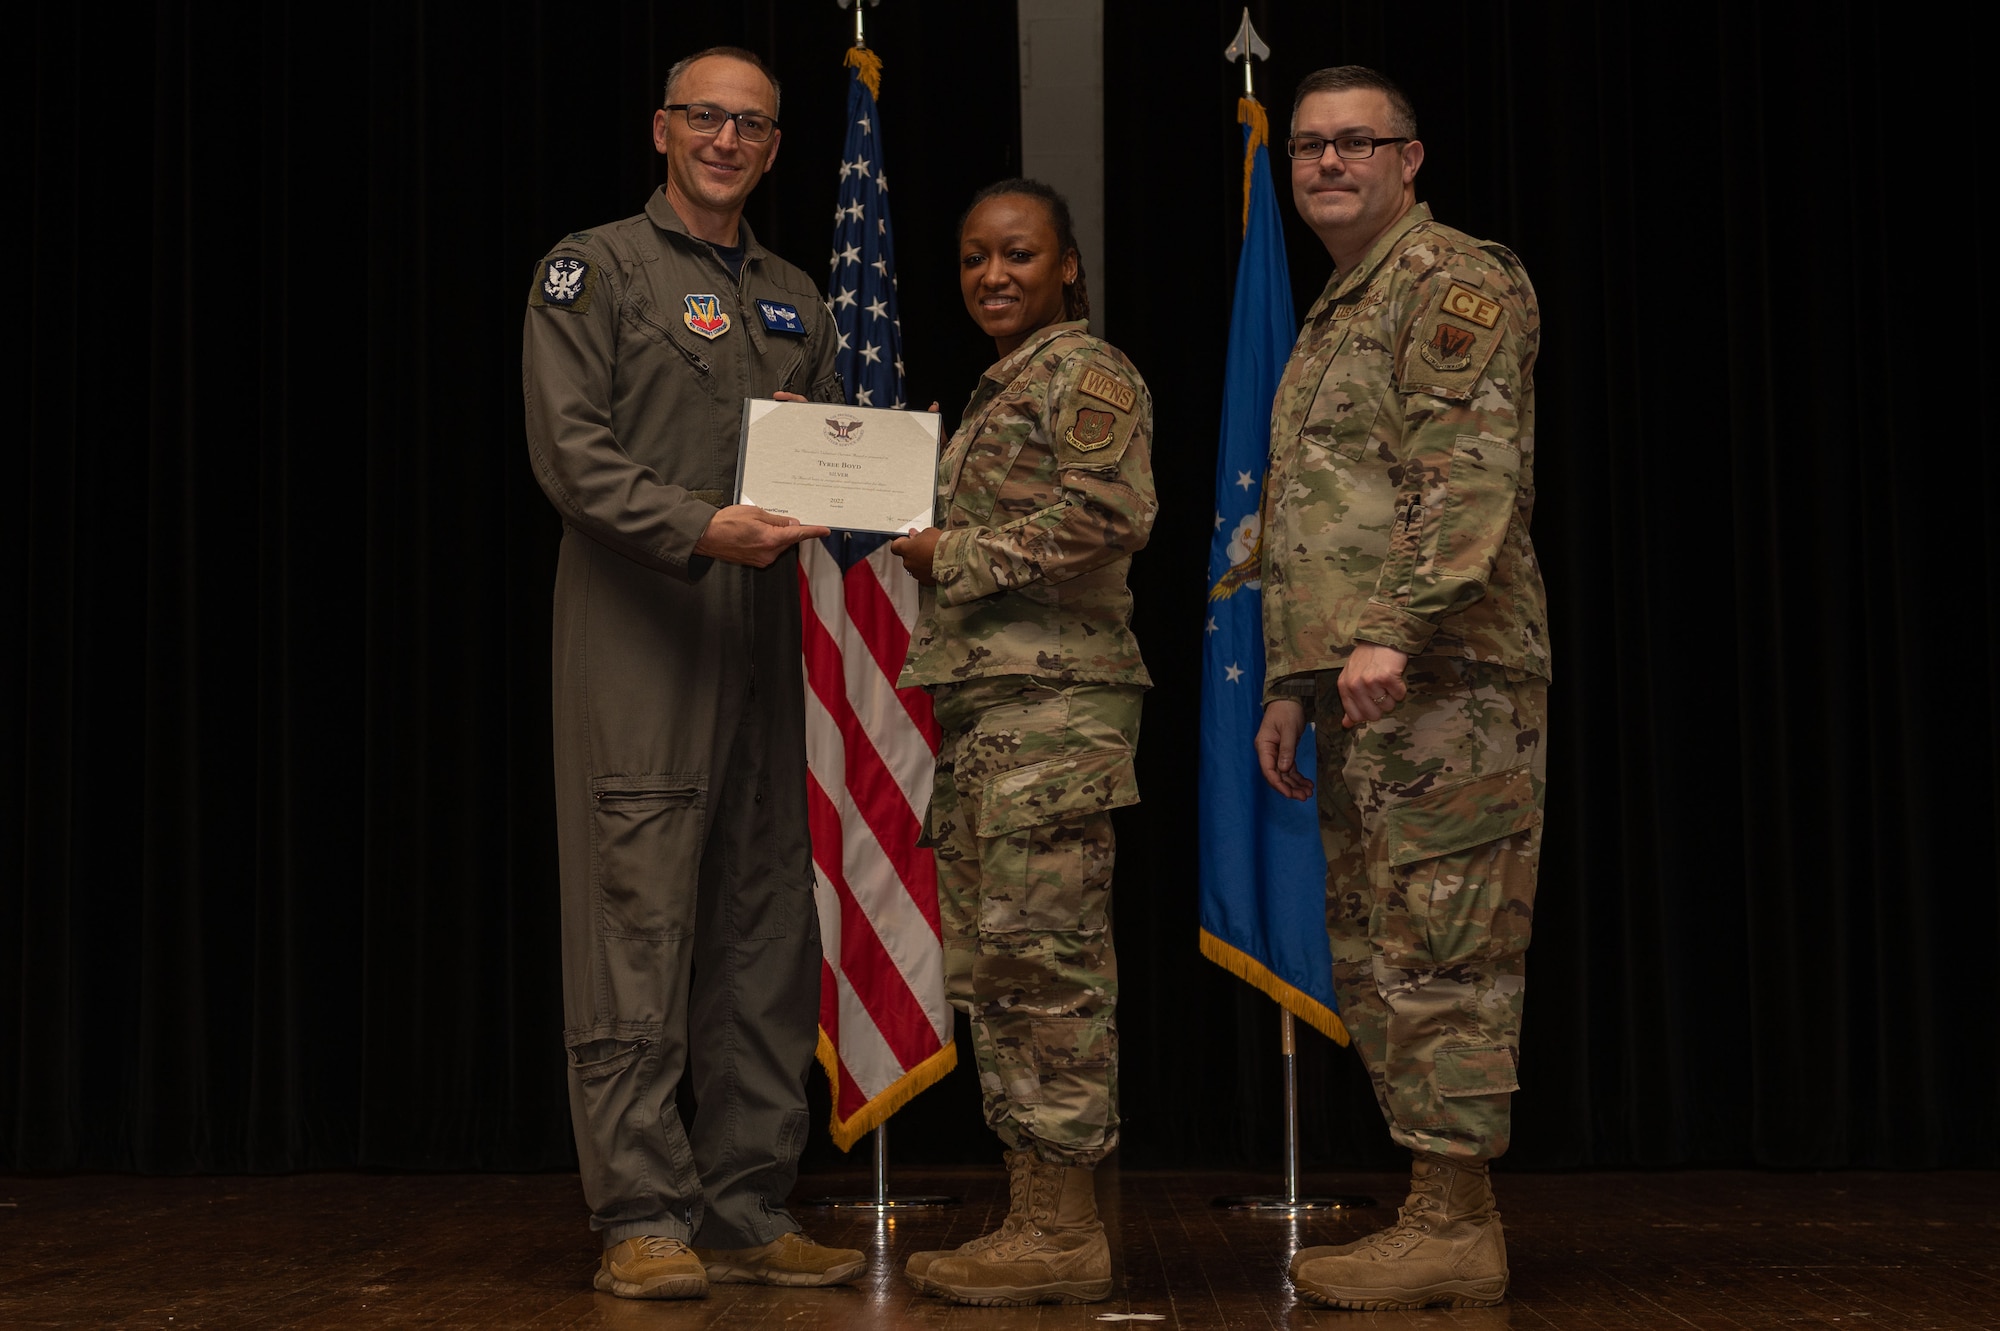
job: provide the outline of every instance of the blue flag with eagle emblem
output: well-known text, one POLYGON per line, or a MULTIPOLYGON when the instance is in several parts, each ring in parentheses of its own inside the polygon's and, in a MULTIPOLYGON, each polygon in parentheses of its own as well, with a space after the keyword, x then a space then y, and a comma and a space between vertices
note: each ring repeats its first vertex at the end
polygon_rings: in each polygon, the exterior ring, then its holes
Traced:
MULTIPOLYGON (((1209 577, 1210 589, 1204 651, 1200 779, 1200 946, 1204 955, 1269 994, 1291 1013, 1344 1044, 1348 1036, 1337 1015, 1325 921, 1325 866, 1314 801, 1290 801, 1269 787, 1261 775, 1253 745, 1262 714, 1264 666, 1259 570, 1262 505, 1273 397, 1298 330, 1267 152, 1268 121, 1254 98, 1239 101, 1239 120, 1245 125, 1245 228, 1230 324, 1209 577)), ((1310 727, 1296 753, 1300 773, 1315 777, 1310 727)))

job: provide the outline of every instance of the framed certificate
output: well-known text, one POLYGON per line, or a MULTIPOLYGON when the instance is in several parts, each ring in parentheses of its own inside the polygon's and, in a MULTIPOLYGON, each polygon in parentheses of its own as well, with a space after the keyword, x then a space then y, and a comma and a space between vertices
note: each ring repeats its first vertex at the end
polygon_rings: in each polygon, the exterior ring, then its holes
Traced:
POLYGON ((747 398, 744 403, 735 501, 796 518, 803 523, 853 531, 897 534, 933 525, 934 490, 941 422, 937 413, 747 398))

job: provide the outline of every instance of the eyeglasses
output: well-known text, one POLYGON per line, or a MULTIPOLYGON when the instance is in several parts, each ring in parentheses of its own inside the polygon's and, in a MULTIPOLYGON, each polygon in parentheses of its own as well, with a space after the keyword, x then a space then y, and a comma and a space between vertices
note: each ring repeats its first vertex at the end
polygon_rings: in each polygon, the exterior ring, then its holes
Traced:
POLYGON ((1313 135, 1294 135, 1287 140, 1286 147, 1289 156, 1294 159, 1308 160, 1321 158, 1330 143, 1338 157, 1349 160, 1364 160, 1370 158, 1379 146, 1412 142, 1409 137, 1395 137, 1379 138, 1363 136, 1341 136, 1331 140, 1313 135))
POLYGON ((747 142, 761 142, 767 140, 777 125, 775 118, 754 112, 728 112, 719 107, 703 103, 670 104, 665 105, 664 109, 670 111, 681 110, 690 128, 699 134, 712 135, 719 133, 724 124, 733 120, 736 124, 739 137, 747 142))

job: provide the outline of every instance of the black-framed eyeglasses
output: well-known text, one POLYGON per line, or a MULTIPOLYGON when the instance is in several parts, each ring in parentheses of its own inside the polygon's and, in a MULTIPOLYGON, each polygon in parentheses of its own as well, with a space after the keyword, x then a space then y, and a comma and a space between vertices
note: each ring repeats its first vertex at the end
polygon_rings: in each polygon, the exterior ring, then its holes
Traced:
POLYGON ((1327 146, 1332 145, 1338 157, 1349 160, 1363 160, 1371 158, 1377 148, 1386 145, 1407 143, 1413 141, 1410 137, 1374 137, 1351 135, 1329 139, 1314 135, 1295 135, 1287 139, 1286 149, 1289 156, 1294 159, 1309 160, 1322 158, 1327 146))
POLYGON ((729 112, 717 106, 698 103, 665 104, 665 111, 682 111, 689 127, 699 134, 712 135, 719 133, 724 124, 734 120, 739 137, 748 142, 761 142, 767 140, 778 123, 775 118, 754 112, 729 112))

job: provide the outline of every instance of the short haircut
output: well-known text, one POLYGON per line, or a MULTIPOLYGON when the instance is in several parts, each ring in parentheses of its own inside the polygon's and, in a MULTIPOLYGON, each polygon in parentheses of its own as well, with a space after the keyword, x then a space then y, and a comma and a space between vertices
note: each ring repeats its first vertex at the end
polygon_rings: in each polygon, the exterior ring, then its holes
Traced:
POLYGON ((773 101, 771 112, 774 121, 778 119, 781 95, 779 81, 762 58, 748 49, 732 46, 713 46, 684 57, 671 66, 666 77, 662 103, 673 102, 672 89, 695 62, 712 57, 726 57, 753 66, 765 77, 771 86, 773 101))
POLYGON ((1368 67, 1357 65, 1344 65, 1322 69, 1308 75, 1297 87, 1292 108, 1292 129, 1296 129, 1297 114, 1304 100, 1308 95, 1363 89, 1383 92, 1389 102, 1393 119, 1389 127, 1397 137, 1418 138, 1417 121, 1413 105, 1402 89, 1386 76, 1368 67))
POLYGON ((1057 239, 1058 260, 1069 252, 1077 254, 1077 271, 1075 281, 1064 286, 1064 320, 1088 319, 1090 315, 1089 299, 1082 255, 1075 238, 1071 211, 1066 198, 1060 191, 1040 180, 1016 177, 995 182, 978 190, 958 221, 956 232, 961 238, 972 211, 986 201, 999 196, 1020 196, 1034 199, 1044 206, 1057 239))

